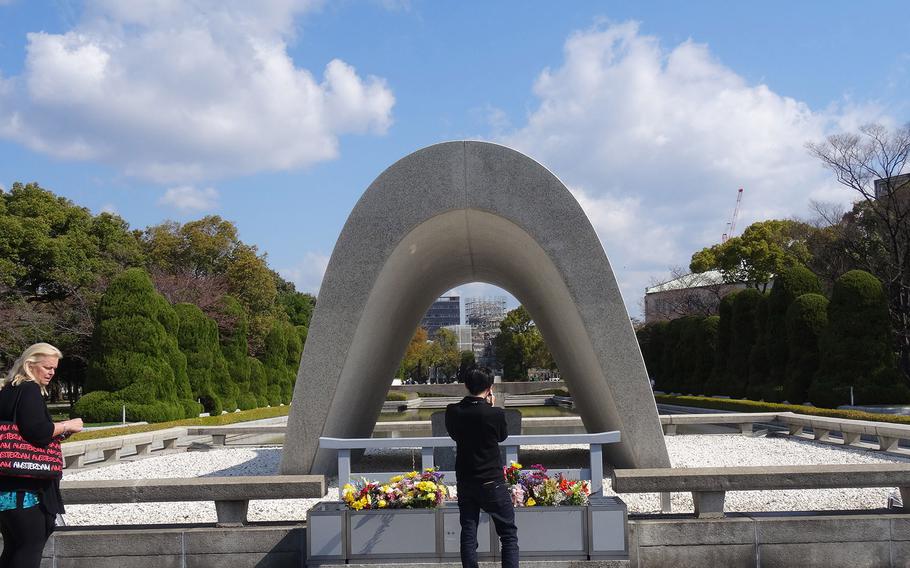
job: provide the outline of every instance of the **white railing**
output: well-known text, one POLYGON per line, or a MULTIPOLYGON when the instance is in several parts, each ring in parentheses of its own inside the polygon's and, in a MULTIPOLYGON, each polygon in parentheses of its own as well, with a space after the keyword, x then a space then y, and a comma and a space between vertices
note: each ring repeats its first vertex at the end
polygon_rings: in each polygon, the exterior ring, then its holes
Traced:
MULTIPOLYGON (((509 463, 518 461, 518 447, 525 445, 585 444, 589 447, 590 467, 583 469, 553 469, 548 471, 554 474, 561 473, 567 477, 591 480, 591 495, 602 495, 603 471, 603 445, 620 442, 620 431, 611 431, 598 433, 554 435, 512 435, 499 444, 506 449, 506 458, 509 463)), ((360 449, 376 449, 421 448, 421 469, 434 467, 434 448, 456 447, 455 441, 447 437, 379 438, 342 438, 320 437, 320 448, 337 450, 339 488, 350 481, 352 475, 351 466, 351 450, 360 449)), ((388 476, 391 472, 357 472, 355 476, 376 479, 388 476)), ((455 471, 443 471, 447 479, 456 479, 455 471)))

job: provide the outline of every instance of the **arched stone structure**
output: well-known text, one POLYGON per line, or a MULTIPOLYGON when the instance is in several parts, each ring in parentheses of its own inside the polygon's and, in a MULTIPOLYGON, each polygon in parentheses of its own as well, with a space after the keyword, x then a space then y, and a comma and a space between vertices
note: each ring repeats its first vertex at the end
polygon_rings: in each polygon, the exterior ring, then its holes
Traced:
POLYGON ((324 277, 297 379, 282 460, 282 473, 327 473, 336 469, 333 453, 317 450, 319 436, 369 437, 403 353, 424 312, 440 294, 461 284, 476 281, 492 283, 510 291, 529 310, 561 370, 588 431, 621 430, 623 443, 605 449, 606 461, 622 467, 662 467, 670 466, 658 415, 642 359, 617 283, 598 237, 578 202, 555 176, 531 158, 498 144, 457 141, 430 146, 401 159, 378 177, 359 200, 342 230, 324 277))

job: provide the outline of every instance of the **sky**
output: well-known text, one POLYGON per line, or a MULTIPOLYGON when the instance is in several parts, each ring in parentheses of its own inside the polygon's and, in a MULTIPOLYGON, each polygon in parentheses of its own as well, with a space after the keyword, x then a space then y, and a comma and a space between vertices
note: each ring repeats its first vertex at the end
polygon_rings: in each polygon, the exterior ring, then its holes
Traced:
MULTIPOLYGON (((692 252, 719 242, 733 211, 738 187, 744 188, 739 230, 756 220, 811 216, 810 200, 849 204, 853 198, 806 150, 804 144, 875 121, 894 127, 910 120, 910 49, 905 40, 910 4, 904 1, 606 2, 359 0, 145 0, 0 0, 0 186, 34 181, 94 212, 115 212, 136 228, 216 214, 237 224, 241 239, 268 255, 268 263, 301 291, 317 293, 334 244, 350 211, 368 185, 389 165, 415 150, 442 141, 468 139, 498 142, 522 151, 550 169, 567 185, 588 215, 611 262, 631 315, 639 317, 644 287, 667 278, 673 266, 687 266, 692 252)), ((498 288, 477 282, 455 290, 464 296, 503 294, 498 288)))

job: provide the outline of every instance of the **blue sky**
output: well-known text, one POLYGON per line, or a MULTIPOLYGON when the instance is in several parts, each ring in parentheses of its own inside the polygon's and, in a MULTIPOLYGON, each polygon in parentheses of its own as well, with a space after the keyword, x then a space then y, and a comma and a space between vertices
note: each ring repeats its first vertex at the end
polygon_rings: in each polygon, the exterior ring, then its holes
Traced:
MULTIPOLYGON (((806 154, 803 143, 874 120, 896 126, 909 120, 910 52, 905 40, 910 7, 906 2, 581 2, 266 1, 164 0, 144 2, 0 0, 0 185, 33 180, 95 211, 114 210, 135 227, 216 214, 236 222, 242 238, 269 254, 269 263, 304 291, 315 291, 344 220, 365 188, 387 166, 408 153, 435 142, 465 138, 490 140, 513 146, 545 164, 568 185, 588 213, 618 276, 630 312, 637 315, 643 288, 688 261, 692 252, 720 240, 740 186, 745 188, 741 227, 756 219, 810 215, 809 199, 847 203, 853 198, 806 154)), ((480 285, 462 287, 462 295, 496 292, 480 285)))

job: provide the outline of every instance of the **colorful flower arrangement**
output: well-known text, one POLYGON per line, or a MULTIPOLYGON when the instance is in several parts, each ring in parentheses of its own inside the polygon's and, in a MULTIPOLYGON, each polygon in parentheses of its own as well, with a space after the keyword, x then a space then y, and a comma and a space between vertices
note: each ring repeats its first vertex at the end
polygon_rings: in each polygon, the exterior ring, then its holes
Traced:
POLYGON ((434 508, 440 506, 448 494, 448 490, 442 481, 444 474, 438 472, 436 468, 429 468, 421 473, 414 471, 392 477, 387 483, 383 484, 362 479, 354 484, 349 483, 344 485, 341 492, 342 499, 351 510, 434 508))
POLYGON ((555 479, 549 476, 545 467, 538 463, 525 470, 520 463, 512 462, 509 466, 504 468, 504 477, 509 484, 513 505, 517 507, 546 506, 578 506, 587 504, 590 490, 588 481, 568 480, 559 473, 555 479))

